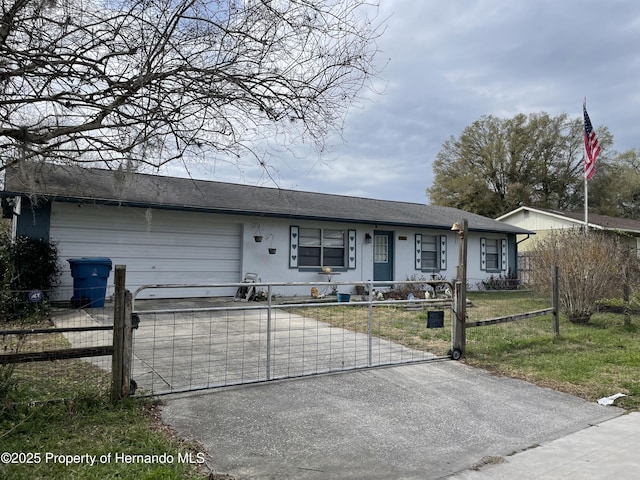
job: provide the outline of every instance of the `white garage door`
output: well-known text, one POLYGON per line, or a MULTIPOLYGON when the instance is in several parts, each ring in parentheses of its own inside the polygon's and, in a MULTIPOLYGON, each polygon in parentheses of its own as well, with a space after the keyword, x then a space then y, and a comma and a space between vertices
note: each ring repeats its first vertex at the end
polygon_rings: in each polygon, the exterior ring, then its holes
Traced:
MULTIPOLYGON (((204 284, 241 281, 241 225, 224 221, 224 216, 203 213, 107 206, 83 205, 54 202, 52 208, 50 237, 58 246, 59 254, 63 268, 61 291, 64 297, 74 285, 67 259, 82 257, 109 257, 114 266, 118 264, 126 265, 127 288, 132 291, 143 285, 154 284, 204 284)), ((234 295, 235 289, 220 289, 203 288, 199 289, 148 290, 137 298, 173 298, 199 296, 234 295)), ((113 274, 109 276, 107 296, 113 293, 113 274)))

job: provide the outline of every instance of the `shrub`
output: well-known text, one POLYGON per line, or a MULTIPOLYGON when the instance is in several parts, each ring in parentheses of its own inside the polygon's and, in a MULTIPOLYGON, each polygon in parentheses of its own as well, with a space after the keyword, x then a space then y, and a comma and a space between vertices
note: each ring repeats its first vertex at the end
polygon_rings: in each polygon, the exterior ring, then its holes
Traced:
POLYGON ((59 281, 60 268, 58 262, 58 254, 56 245, 47 242, 19 236, 13 244, 7 234, 2 234, 0 242, 0 314, 4 320, 21 319, 34 315, 39 315, 47 310, 48 306, 46 296, 59 281), (45 295, 45 300, 40 303, 33 303, 29 301, 28 295, 31 290, 41 290, 45 295))
POLYGON ((385 296, 387 298, 402 300, 407 299, 410 294, 412 294, 417 298, 424 298, 426 287, 427 289, 427 279, 422 275, 417 275, 415 274, 406 278, 406 282, 421 282, 419 283, 404 283, 396 284, 393 289, 388 292, 385 296))
POLYGON ((503 275, 501 274, 497 276, 492 275, 487 279, 481 281, 482 288, 486 290, 514 290, 518 288, 520 282, 516 274, 509 271, 507 275, 503 275))
POLYGON ((550 293, 551 285, 551 273, 554 266, 559 268, 559 298, 561 310, 571 322, 586 324, 596 310, 598 300, 610 297, 622 291, 624 284, 637 283, 638 273, 638 259, 628 246, 620 238, 598 232, 590 232, 586 235, 580 229, 555 231, 536 243, 531 255, 532 269, 531 274, 532 286, 541 292, 550 293))

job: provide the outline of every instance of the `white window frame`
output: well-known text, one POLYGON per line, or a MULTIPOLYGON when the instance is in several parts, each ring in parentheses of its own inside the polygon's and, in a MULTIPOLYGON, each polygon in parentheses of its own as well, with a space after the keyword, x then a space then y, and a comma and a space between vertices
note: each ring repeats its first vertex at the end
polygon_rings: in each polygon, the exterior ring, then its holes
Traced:
POLYGON ((437 272, 446 270, 447 266, 447 235, 425 234, 415 234, 415 269, 418 270, 428 272, 437 272), (424 254, 425 237, 433 237, 435 240, 435 249, 436 257, 433 266, 425 266, 423 254, 424 254))
POLYGON ((480 238, 480 252, 481 270, 489 272, 506 272, 508 264, 507 253, 507 239, 489 238, 480 238), (488 266, 488 260, 489 254, 487 244, 488 241, 495 242, 497 247, 496 257, 496 266, 488 266))
MULTIPOLYGON (((339 270, 356 268, 356 231, 351 229, 330 228, 322 227, 306 227, 290 226, 290 247, 289 268, 315 269, 319 269, 325 266, 329 266, 339 270), (302 264, 300 260, 301 252, 305 248, 319 248, 319 265, 310 265, 302 264), (342 250, 342 260, 340 265, 326 265, 325 256, 326 251, 333 248, 342 250), (315 231, 319 234, 315 236, 307 235, 311 231, 315 231), (339 231, 341 234, 341 239, 336 238, 339 231)), ((333 256, 334 259, 339 257, 333 256)))

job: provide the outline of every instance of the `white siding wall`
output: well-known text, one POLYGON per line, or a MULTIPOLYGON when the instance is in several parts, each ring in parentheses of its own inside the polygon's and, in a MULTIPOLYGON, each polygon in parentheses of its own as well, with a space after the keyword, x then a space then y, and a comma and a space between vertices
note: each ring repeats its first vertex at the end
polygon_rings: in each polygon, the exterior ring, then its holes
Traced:
MULTIPOLYGON (((144 284, 205 284, 241 281, 247 272, 256 273, 262 282, 325 282, 326 275, 289 267, 290 226, 355 230, 355 268, 344 271, 334 277, 333 281, 359 283, 373 279, 373 243, 366 243, 366 234, 374 235, 376 227, 369 225, 289 219, 273 219, 244 216, 107 206, 81 205, 55 202, 52 208, 50 239, 57 243, 63 269, 62 284, 64 295, 68 296, 73 284, 67 259, 81 257, 108 257, 115 264, 127 265, 127 288, 132 291, 144 284), (262 242, 256 243, 253 236, 259 233, 263 238, 262 242), (276 249, 275 255, 268 252, 271 247, 276 249)), ((458 263, 459 235, 448 230, 387 227, 380 225, 379 230, 394 231, 394 280, 402 281, 413 275, 429 278, 431 273, 416 269, 415 234, 446 236, 446 269, 436 273, 451 281, 455 277, 458 263)), ((202 288, 178 290, 159 289, 147 291, 137 298, 168 298, 199 296, 233 296, 236 288, 220 289, 202 288)), ((468 279, 486 278, 489 274, 479 268, 480 237, 491 237, 470 232, 468 243, 468 279)), ((309 286, 282 289, 273 293, 289 295, 309 295, 309 286)), ((108 280, 107 296, 113 293, 113 273, 108 280)), ((352 286, 339 287, 339 291, 354 292, 352 286)))
MULTIPOLYGON (((67 204, 55 202, 52 207, 50 240, 58 244, 60 257, 63 269, 62 286, 67 292, 73 284, 67 259, 81 257, 109 257, 114 265, 121 264, 127 266, 127 287, 132 291, 144 284, 175 283, 215 283, 240 281, 241 252, 240 248, 241 224, 231 220, 221 221, 219 216, 198 213, 105 206, 67 204)), ((188 291, 173 290, 168 292, 148 291, 147 295, 170 297, 210 295, 215 293, 208 291, 188 291)), ((112 293, 113 275, 109 279, 107 296, 112 293)))
MULTIPOLYGON (((300 220, 261 219, 259 223, 251 220, 244 225, 243 254, 243 272, 256 273, 263 282, 312 282, 326 281, 326 276, 315 272, 289 268, 289 226, 319 228, 352 229, 356 231, 356 268, 339 274, 332 279, 337 282, 365 282, 373 278, 373 243, 367 244, 365 240, 366 233, 373 235, 376 228, 370 225, 304 221, 300 220), (256 243, 253 238, 259 232, 263 237, 262 243, 256 243), (268 247, 276 247, 276 253, 272 256, 268 252, 268 247)), ((415 234, 445 236, 447 240, 446 253, 446 269, 436 273, 450 280, 456 278, 459 249, 459 235, 455 232, 443 230, 380 226, 379 230, 394 231, 394 280, 402 281, 413 275, 429 279, 432 272, 423 272, 415 268, 415 234)), ((495 238, 502 240, 507 237, 497 234, 482 234, 471 232, 468 238, 468 279, 475 284, 480 279, 484 279, 501 272, 488 272, 481 270, 480 259, 480 238, 495 238)), ((282 290, 286 295, 309 295, 309 287, 299 287, 282 290)), ((353 293, 353 286, 338 288, 342 291, 353 293)))
POLYGON ((549 214, 532 211, 527 211, 523 210, 501 221, 505 223, 529 230, 534 231, 558 229, 574 228, 581 227, 584 223, 575 220, 563 218, 549 214))
POLYGON ((554 230, 576 228, 581 228, 583 223, 576 220, 563 218, 554 215, 541 212, 525 210, 522 210, 501 220, 503 223, 511 225, 535 232, 537 234, 531 236, 523 235, 518 235, 518 248, 519 252, 524 252, 532 249, 537 241, 543 240, 548 234, 554 230))

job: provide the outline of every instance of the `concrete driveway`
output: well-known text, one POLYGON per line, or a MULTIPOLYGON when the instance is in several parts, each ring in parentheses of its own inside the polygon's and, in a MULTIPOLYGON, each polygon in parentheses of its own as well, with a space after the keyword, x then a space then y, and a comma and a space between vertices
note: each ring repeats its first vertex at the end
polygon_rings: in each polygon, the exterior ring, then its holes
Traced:
POLYGON ((614 407, 605 407, 518 380, 493 376, 485 371, 451 361, 438 362, 367 370, 241 387, 231 387, 199 394, 172 395, 164 398, 163 419, 182 436, 202 443, 209 455, 208 464, 213 472, 228 474, 237 479, 431 479, 443 478, 487 462, 500 461, 505 457, 621 415, 623 411, 614 407))

